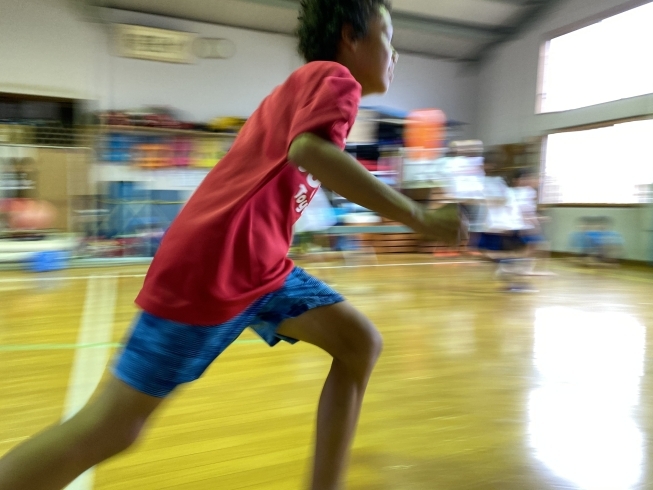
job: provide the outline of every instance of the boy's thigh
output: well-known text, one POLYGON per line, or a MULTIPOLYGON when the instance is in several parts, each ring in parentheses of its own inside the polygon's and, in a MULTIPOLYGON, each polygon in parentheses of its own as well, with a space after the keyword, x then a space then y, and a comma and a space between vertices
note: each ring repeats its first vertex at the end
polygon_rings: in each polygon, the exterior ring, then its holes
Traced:
POLYGON ((157 409, 165 398, 151 396, 136 389, 118 378, 114 376, 109 376, 105 383, 98 389, 97 394, 87 406, 80 413, 90 412, 97 415, 98 413, 104 420, 108 417, 125 423, 129 423, 138 420, 144 421, 157 409))
POLYGON ((287 319, 281 323, 278 329, 278 334, 287 337, 310 343, 321 348, 333 356, 341 358, 353 355, 359 356, 364 351, 374 352, 380 350, 381 344, 381 336, 376 328, 368 318, 347 301, 338 303, 309 310, 299 316, 287 319))
MULTIPOLYGON (((326 308, 345 302, 345 298, 327 284, 308 273, 300 267, 295 267, 287 277, 282 287, 266 296, 261 307, 257 312, 253 321, 250 326, 259 336, 272 347, 282 340, 291 343, 301 340, 308 341, 303 335, 297 336, 287 335, 287 329, 280 330, 280 326, 293 319, 301 317, 306 318, 306 314, 313 311, 320 311, 326 308)), ((309 317, 314 317, 313 313, 309 317)))
POLYGON ((286 279, 283 287, 269 295, 261 309, 257 314, 252 329, 271 345, 275 345, 280 339, 289 342, 304 341, 319 347, 336 357, 342 357, 354 352, 359 356, 363 350, 378 350, 381 342, 379 333, 371 322, 342 296, 327 284, 297 266, 286 279))

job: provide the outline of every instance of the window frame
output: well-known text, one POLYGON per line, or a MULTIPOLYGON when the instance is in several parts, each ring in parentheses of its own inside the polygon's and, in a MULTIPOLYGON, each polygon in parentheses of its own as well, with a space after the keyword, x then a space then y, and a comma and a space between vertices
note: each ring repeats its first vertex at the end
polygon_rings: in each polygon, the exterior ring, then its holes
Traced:
MULTIPOLYGON (((599 104, 572 109, 542 112, 542 104, 544 93, 544 72, 547 49, 551 40, 600 22, 606 19, 653 2, 653 0, 628 0, 623 4, 610 8, 599 13, 585 18, 562 27, 549 31, 542 36, 542 40, 540 44, 536 91, 535 115, 540 115, 557 114, 592 107, 599 104)), ((644 94, 617 100, 626 100, 631 98, 644 96, 652 94, 644 94)), ((616 102, 614 101, 607 101, 602 103, 616 102)))
POLYGON ((545 203, 541 202, 541 198, 546 175, 546 158, 548 137, 553 134, 565 133, 604 128, 624 123, 649 120, 653 120, 653 115, 644 115, 603 121, 587 124, 566 127, 551 130, 541 137, 540 146, 540 169, 539 173, 540 181, 538 196, 538 207, 544 209, 551 208, 640 208, 650 206, 650 203, 545 203))

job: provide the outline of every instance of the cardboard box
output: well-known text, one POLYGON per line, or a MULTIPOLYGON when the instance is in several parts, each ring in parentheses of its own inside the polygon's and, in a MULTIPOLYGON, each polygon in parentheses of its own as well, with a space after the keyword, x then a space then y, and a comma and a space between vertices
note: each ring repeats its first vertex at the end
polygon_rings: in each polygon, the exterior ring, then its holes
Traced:
POLYGON ((95 184, 90 181, 91 158, 87 151, 78 149, 40 148, 34 163, 36 187, 34 198, 47 201, 53 204, 57 211, 57 217, 54 225, 56 229, 64 231, 73 231, 74 226, 73 219, 73 206, 80 202, 76 199, 73 203, 73 197, 94 194, 95 184))

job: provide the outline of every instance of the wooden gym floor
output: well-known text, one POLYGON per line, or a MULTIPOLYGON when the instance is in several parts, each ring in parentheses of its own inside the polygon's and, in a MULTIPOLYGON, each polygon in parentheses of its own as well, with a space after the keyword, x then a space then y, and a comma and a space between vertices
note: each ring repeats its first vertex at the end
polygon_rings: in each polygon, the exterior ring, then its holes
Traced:
MULTIPOLYGON (((490 264, 477 262, 455 263, 423 257, 388 256, 373 264, 344 267, 339 262, 305 264, 309 271, 334 285, 377 324, 385 338, 385 349, 368 389, 345 488, 353 490, 549 490, 640 490, 653 489, 653 274, 646 270, 578 268, 562 261, 550 263, 555 276, 532 278, 540 292, 525 295, 501 292, 490 264)), ((70 487, 80 490, 243 489, 305 489, 317 400, 329 363, 328 357, 310 345, 268 347, 248 331, 220 357, 200 380, 180 390, 156 417, 139 447, 94 469, 70 487)), ((133 300, 143 280, 145 266, 67 270, 54 276, 0 271, 0 455, 45 426, 74 412, 85 402, 135 314, 133 300)))

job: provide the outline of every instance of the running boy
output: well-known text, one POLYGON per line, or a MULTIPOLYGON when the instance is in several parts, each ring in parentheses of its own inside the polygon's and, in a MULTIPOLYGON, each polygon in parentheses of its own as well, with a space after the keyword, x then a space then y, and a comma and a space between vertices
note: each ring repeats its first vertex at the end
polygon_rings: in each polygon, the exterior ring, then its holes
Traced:
POLYGON ((391 45, 392 29, 388 0, 302 0, 299 21, 299 48, 307 62, 266 98, 245 125, 228 154, 206 177, 169 229, 151 265, 136 303, 141 307, 126 344, 112 368, 112 376, 96 397, 73 418, 40 434, 6 454, 0 462, 0 489, 15 490, 60 489, 87 469, 128 448, 137 438, 148 418, 177 385, 197 379, 210 363, 250 325, 267 343, 308 341, 334 357, 319 403, 311 490, 337 489, 341 484, 366 385, 381 349, 381 336, 372 324, 337 292, 297 267, 287 258, 293 226, 321 183, 349 200, 412 227, 415 231, 447 241, 457 240, 460 222, 456 205, 429 211, 380 182, 342 150, 362 95, 387 92, 398 56, 391 45))

